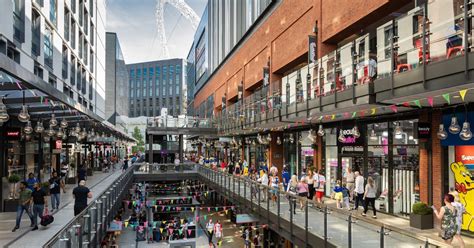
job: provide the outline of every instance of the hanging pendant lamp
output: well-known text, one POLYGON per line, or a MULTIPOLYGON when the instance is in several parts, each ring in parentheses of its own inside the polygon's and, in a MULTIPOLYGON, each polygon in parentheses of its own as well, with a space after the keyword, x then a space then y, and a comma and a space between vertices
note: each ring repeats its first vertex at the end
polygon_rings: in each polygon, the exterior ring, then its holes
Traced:
POLYGON ((437 137, 441 140, 445 140, 448 136, 448 134, 444 128, 444 126, 445 125, 441 124, 439 125, 439 129, 437 133, 437 137))
POLYGON ((32 128, 31 123, 32 122, 28 121, 24 128, 24 130, 25 134, 29 134, 28 135, 32 133, 33 131, 33 126, 32 128))
POLYGON ((7 111, 6 105, 3 102, 4 97, 3 96, 0 100, 0 124, 2 124, 8 121, 9 119, 9 115, 7 111))

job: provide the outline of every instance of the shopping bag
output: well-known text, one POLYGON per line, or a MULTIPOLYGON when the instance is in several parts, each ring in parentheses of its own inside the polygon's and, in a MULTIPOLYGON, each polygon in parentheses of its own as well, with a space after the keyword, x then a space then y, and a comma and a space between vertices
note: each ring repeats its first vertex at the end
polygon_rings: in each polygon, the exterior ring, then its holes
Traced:
POLYGON ((39 223, 43 226, 46 226, 50 224, 54 221, 54 217, 53 216, 49 214, 49 212, 47 208, 45 208, 45 210, 42 219, 41 217, 41 222, 39 223))

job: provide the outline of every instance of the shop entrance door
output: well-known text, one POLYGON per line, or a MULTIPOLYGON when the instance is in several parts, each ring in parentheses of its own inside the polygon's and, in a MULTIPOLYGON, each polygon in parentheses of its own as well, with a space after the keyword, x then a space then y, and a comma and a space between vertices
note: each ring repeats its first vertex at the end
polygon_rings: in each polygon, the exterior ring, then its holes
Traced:
MULTIPOLYGON (((337 179, 342 181, 340 182, 345 182, 345 180, 347 172, 347 168, 351 168, 353 172, 358 171, 363 175, 364 159, 362 154, 342 154, 344 155, 340 155, 338 168, 337 169, 337 179)), ((336 171, 332 172, 331 171, 331 175, 336 175, 336 171)))

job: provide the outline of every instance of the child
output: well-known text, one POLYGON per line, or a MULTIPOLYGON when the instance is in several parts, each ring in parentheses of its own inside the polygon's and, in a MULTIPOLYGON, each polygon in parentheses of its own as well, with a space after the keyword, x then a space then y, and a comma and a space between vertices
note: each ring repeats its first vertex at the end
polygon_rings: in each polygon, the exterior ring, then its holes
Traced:
POLYGON ((348 188, 347 189, 347 184, 345 183, 343 183, 342 189, 343 201, 344 205, 347 210, 350 210, 350 206, 349 202, 350 196, 350 192, 348 188))
POLYGON ((337 180, 336 185, 333 190, 335 194, 334 195, 335 201, 336 199, 336 204, 337 208, 342 208, 342 204, 343 196, 341 184, 340 180, 337 180))

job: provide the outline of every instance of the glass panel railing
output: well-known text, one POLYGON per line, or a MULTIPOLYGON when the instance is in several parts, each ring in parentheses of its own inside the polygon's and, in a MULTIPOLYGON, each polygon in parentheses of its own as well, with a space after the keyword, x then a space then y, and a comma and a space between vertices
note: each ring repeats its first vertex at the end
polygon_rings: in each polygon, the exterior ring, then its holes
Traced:
POLYGON ((353 48, 353 43, 348 43, 339 49, 338 54, 339 61, 338 62, 338 66, 336 72, 337 73, 336 78, 336 91, 342 91, 348 88, 352 87, 354 80, 353 58, 353 54, 352 50, 353 48))
POLYGON ((423 12, 421 8, 417 8, 412 10, 408 13, 400 16, 395 20, 394 53, 395 73, 400 73, 412 70, 418 67, 423 61, 423 51, 422 49, 423 45, 422 41, 423 37, 422 32, 423 12))
POLYGON ((393 34, 394 30, 393 29, 393 23, 394 22, 390 21, 377 28, 377 58, 376 56, 377 62, 377 78, 380 79, 387 78, 391 76, 393 69, 392 60, 393 56, 393 52, 392 48, 394 35, 393 34))
MULTIPOLYGON (((431 62, 439 61, 455 57, 464 54, 464 43, 466 42, 464 38, 465 27, 464 14, 464 0, 433 0, 427 2, 426 19, 426 24, 425 28, 426 32, 426 59, 431 62)), ((417 22, 420 30, 422 27, 422 16, 415 16, 413 20, 417 22)), ((417 44, 421 42, 417 38, 417 44)))

